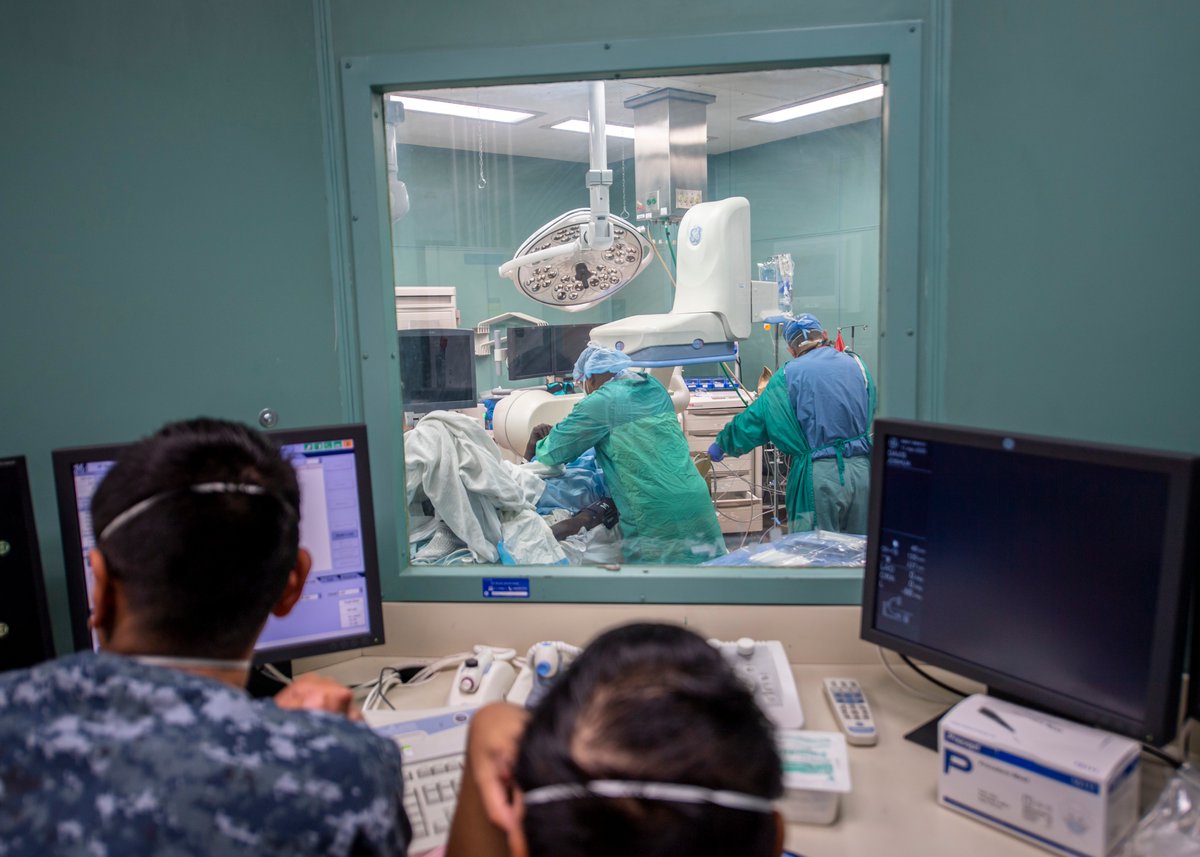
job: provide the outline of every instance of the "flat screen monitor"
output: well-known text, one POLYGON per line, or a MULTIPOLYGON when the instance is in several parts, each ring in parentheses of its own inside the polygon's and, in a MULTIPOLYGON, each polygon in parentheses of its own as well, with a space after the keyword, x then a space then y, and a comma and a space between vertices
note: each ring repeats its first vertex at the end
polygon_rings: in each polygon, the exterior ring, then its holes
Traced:
POLYGON ((571 376, 575 362, 590 340, 590 334, 597 324, 575 324, 526 327, 512 327, 507 330, 507 352, 508 374, 510 381, 551 376, 571 376))
MULTIPOLYGON (((366 428, 360 424, 277 431, 268 434, 295 469, 301 494, 300 543, 312 556, 312 567, 298 603, 286 617, 270 616, 257 642, 253 658, 256 664, 282 661, 380 644, 383 640, 382 610, 366 428)), ((96 489, 127 443, 53 451, 53 457, 75 649, 96 648, 97 642, 87 625, 91 612, 92 571, 88 555, 95 544, 90 507, 96 489)))
POLYGON ((27 667, 53 657, 55 653, 27 471, 24 457, 0 458, 0 671, 27 667))
POLYGON ((474 331, 452 328, 423 328, 398 331, 398 341, 402 405, 405 412, 426 413, 431 411, 475 407, 478 403, 474 348, 474 331))
POLYGON ((1176 730, 1188 603, 1187 594, 1195 554, 1197 459, 1192 456, 883 419, 876 420, 861 633, 865 640, 986 684, 995 695, 1156 745, 1171 740, 1176 730))

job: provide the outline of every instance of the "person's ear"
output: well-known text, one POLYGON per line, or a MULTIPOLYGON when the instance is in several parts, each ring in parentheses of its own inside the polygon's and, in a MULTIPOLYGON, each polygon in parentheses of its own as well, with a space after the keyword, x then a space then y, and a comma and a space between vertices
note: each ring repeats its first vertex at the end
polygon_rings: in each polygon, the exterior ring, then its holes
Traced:
POLYGON ((514 822, 512 826, 505 831, 509 847, 510 857, 529 857, 528 844, 523 833, 523 822, 525 809, 523 799, 523 794, 519 788, 514 788, 512 796, 513 814, 514 822))
POLYGON ((294 607, 301 595, 312 564, 312 557, 306 549, 300 548, 297 555, 296 565, 289 573, 284 589, 279 598, 271 610, 272 614, 278 617, 286 616, 294 607))
POLYGON ((115 591, 115 585, 109 573, 105 559, 98 549, 93 548, 89 553, 93 581, 91 593, 92 611, 88 621, 89 627, 96 632, 102 645, 106 643, 111 636, 116 616, 117 595, 115 591))
POLYGON ((773 812, 776 828, 776 839, 775 848, 773 853, 780 855, 784 854, 786 827, 785 821, 780 812, 773 812))

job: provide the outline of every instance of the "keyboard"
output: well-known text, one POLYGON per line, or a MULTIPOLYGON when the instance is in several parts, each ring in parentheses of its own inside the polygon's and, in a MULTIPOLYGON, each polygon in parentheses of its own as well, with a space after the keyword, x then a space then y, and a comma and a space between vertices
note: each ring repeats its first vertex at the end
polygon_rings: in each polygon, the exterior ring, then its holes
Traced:
POLYGON ((404 806, 413 830, 413 839, 409 846, 409 852, 415 855, 445 843, 456 806, 464 761, 463 754, 448 755, 409 765, 404 772, 405 787, 404 806))
POLYGON ((413 839, 407 851, 415 857, 446 842, 461 783, 468 724, 476 709, 457 707, 419 710, 364 711, 364 719, 375 732, 394 741, 401 749, 404 773, 404 806, 413 829, 413 839))

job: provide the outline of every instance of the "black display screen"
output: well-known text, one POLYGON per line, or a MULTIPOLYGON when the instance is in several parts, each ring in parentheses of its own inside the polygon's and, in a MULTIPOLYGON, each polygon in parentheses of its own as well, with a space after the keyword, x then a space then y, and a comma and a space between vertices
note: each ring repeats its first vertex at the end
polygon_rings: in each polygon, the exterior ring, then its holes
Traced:
POLYGON ((405 411, 424 413, 439 409, 469 408, 477 404, 477 388, 474 349, 474 332, 470 330, 433 328, 404 330, 398 332, 398 339, 402 405, 405 411))
POLYGON ((507 332, 507 347, 508 375, 510 380, 517 380, 550 376, 571 376, 576 361, 589 342, 591 330, 598 325, 592 324, 580 324, 509 328, 507 332))
POLYGON ((1152 725, 1177 703, 1179 667, 1186 586, 1184 560, 1194 462, 1183 456, 961 430, 905 428, 882 421, 876 430, 866 583, 863 637, 985 682, 1004 694, 1108 728, 1140 736, 1173 726, 1152 725))

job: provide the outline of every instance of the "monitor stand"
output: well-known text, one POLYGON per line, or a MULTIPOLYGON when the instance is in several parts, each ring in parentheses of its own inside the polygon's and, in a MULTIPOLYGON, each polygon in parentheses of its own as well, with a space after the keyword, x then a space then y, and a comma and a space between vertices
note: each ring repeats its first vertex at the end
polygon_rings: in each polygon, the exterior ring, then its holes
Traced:
MULTIPOLYGON (((252 698, 266 698, 273 697, 287 686, 262 671, 261 666, 256 666, 251 668, 246 686, 246 690, 252 698)), ((292 677, 292 663, 289 659, 273 664, 282 674, 290 678, 292 677)))
POLYGON ((933 718, 905 734, 905 739, 934 752, 938 750, 938 728, 940 720, 949 709, 946 709, 933 717, 933 718))

